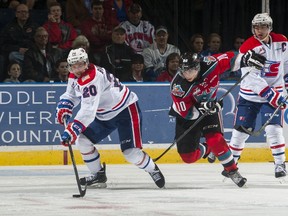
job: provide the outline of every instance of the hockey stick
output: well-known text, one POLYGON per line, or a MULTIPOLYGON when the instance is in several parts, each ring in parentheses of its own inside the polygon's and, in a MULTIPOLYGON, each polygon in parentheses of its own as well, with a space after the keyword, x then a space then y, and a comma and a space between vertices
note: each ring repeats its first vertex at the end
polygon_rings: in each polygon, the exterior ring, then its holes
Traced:
MULTIPOLYGON (((192 125, 180 136, 175 140, 174 141, 164 152, 157 157, 153 159, 154 162, 158 161, 161 157, 167 153, 174 145, 185 137, 200 121, 209 114, 210 110, 207 110, 204 114, 195 121, 193 125, 192 125)), ((226 97, 241 81, 252 71, 249 71, 236 82, 226 93, 221 96, 221 98, 216 102, 218 103, 223 101, 224 97, 226 97)))
MULTIPOLYGON (((81 183, 80 185, 80 180, 76 164, 73 151, 72 147, 70 143, 71 142, 67 142, 70 155, 74 170, 75 175, 78 188, 80 194, 73 194, 73 197, 76 198, 84 197, 86 193, 87 188, 87 184, 85 184, 85 187, 82 191, 81 183)), ((65 119, 64 124, 65 128, 67 127, 67 123, 65 119)))
MULTIPOLYGON (((242 126, 242 125, 240 126, 242 130, 243 130, 248 134, 252 136, 259 136, 265 128, 271 121, 276 114, 279 110, 285 103, 285 102, 282 102, 275 110, 273 113, 265 123, 259 130, 255 131, 251 131, 242 126)), ((285 100, 286 101, 287 101, 288 97, 288 95, 286 95, 285 100)))

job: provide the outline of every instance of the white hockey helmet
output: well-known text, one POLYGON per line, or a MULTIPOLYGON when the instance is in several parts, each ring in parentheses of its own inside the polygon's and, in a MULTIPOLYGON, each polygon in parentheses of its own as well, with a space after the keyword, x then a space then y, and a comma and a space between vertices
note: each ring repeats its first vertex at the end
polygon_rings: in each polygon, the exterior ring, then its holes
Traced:
POLYGON ((76 49, 72 49, 69 53, 67 60, 68 65, 70 66, 74 64, 79 62, 83 62, 88 63, 88 56, 86 52, 83 48, 78 48, 76 49))
POLYGON ((267 25, 269 28, 269 34, 272 30, 272 27, 273 21, 269 14, 267 13, 258 13, 260 14, 256 14, 253 19, 251 25, 252 23, 252 33, 255 34, 254 30, 254 26, 261 25, 267 25))

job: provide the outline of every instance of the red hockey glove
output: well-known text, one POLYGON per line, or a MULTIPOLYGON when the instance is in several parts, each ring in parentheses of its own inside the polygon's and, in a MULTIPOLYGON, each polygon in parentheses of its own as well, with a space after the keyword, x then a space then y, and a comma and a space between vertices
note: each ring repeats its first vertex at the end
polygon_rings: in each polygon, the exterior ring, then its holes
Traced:
POLYGON ((275 108, 277 108, 281 105, 280 109, 285 109, 286 107, 287 102, 283 96, 276 90, 267 86, 261 93, 260 91, 260 96, 265 98, 269 103, 269 104, 275 108))
POLYGON ((65 146, 69 146, 68 145, 70 141, 70 144, 74 144, 76 140, 79 135, 83 130, 83 125, 77 122, 72 122, 68 124, 64 132, 61 136, 62 141, 61 144, 65 146))
POLYGON ((61 99, 63 100, 60 100, 57 106, 56 111, 56 117, 58 122, 63 125, 64 124, 64 120, 68 120, 72 115, 72 112, 74 105, 71 101, 66 99, 61 99))

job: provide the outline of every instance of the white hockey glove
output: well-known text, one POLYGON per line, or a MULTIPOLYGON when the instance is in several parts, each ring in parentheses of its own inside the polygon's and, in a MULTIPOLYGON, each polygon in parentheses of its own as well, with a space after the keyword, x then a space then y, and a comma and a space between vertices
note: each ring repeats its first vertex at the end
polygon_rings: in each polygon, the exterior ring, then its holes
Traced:
POLYGON ((215 101, 206 101, 208 102, 203 102, 200 104, 200 108, 199 109, 202 114, 206 113, 204 112, 209 112, 209 114, 213 114, 220 111, 221 110, 223 105, 222 100, 221 102, 215 101))
POLYGON ((259 70, 262 70, 263 66, 264 67, 266 59, 265 57, 259 54, 255 53, 255 51, 253 50, 249 50, 242 56, 241 61, 241 67, 254 67, 259 70))

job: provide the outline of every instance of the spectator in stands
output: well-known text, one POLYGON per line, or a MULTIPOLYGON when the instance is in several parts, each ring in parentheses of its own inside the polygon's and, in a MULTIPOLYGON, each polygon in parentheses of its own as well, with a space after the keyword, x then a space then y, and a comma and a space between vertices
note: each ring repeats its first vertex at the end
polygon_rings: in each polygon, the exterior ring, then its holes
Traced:
POLYGON ((128 46, 125 42, 125 30, 120 26, 116 26, 118 27, 115 27, 112 33, 112 44, 107 46, 106 46, 105 50, 102 54, 100 60, 100 66, 104 67, 105 69, 111 73, 112 73, 121 81, 125 79, 130 75, 131 61, 131 57, 132 57, 134 53, 132 48, 128 46))
POLYGON ((132 5, 133 1, 134 0, 105 0, 103 1, 104 11, 105 11, 104 16, 106 20, 111 19, 111 22, 115 22, 116 19, 119 23, 129 20, 127 15, 128 13, 128 8, 132 5))
POLYGON ((2 82, 9 83, 20 83, 19 76, 20 78, 21 72, 21 65, 17 62, 13 61, 15 62, 11 62, 8 66, 7 72, 8 74, 8 78, 7 78, 2 82))
POLYGON ((235 51, 239 53, 239 49, 242 44, 244 43, 245 39, 244 38, 240 36, 236 36, 234 39, 232 51, 235 51))
POLYGON ((86 36, 82 35, 78 35, 80 36, 76 36, 78 37, 73 41, 72 46, 73 49, 81 48, 85 49, 85 50, 87 54, 88 52, 89 62, 93 63, 97 65, 99 64, 100 58, 96 60, 94 57, 94 56, 90 51, 90 43, 86 36))
POLYGON ((175 52, 179 54, 180 56, 180 50, 175 46, 171 44, 168 44, 168 38, 169 36, 167 28, 164 26, 158 26, 155 32, 155 43, 154 43, 149 47, 144 49, 142 54, 144 58, 144 63, 146 68, 146 72, 145 72, 150 81, 155 81, 159 74, 166 69, 165 66, 166 59, 168 55, 175 52))
POLYGON ((143 50, 143 49, 148 47, 153 43, 154 39, 154 31, 155 31, 154 27, 149 21, 145 21, 141 20, 142 16, 142 9, 140 5, 135 3, 129 7, 128 12, 128 21, 125 21, 120 24, 126 31, 126 43, 137 53, 141 54, 143 50))
POLYGON ((20 1, 14 0, 2 0, 4 1, 0 1, 0 8, 7 8, 16 9, 16 8, 20 3, 20 1))
POLYGON ((89 53, 90 45, 90 43, 87 37, 83 35, 78 35, 75 39, 72 44, 72 49, 82 48, 85 49, 86 52, 89 53))
POLYGON ((53 73, 53 69, 55 68, 55 64, 57 60, 61 58, 61 52, 59 49, 51 47, 51 44, 48 43, 48 34, 47 30, 43 27, 38 27, 35 33, 34 38, 35 43, 28 50, 24 55, 23 74, 23 80, 27 80, 39 82, 48 82, 52 78, 56 76, 53 73))
POLYGON ((89 0, 88 3, 88 9, 85 3, 87 1, 83 0, 67 0, 66 3, 66 21, 72 24, 73 26, 78 32, 83 34, 80 29, 84 25, 82 22, 90 17, 90 12, 89 10, 91 6, 91 2, 89 0))
POLYGON ((190 41, 189 47, 190 51, 190 52, 195 53, 197 53, 199 56, 200 54, 203 50, 204 44, 204 39, 203 35, 199 34, 195 34, 191 36, 190 41))
POLYGON ((67 82, 68 80, 68 75, 69 75, 67 59, 65 58, 61 58, 56 61, 55 69, 55 73, 54 71, 55 77, 53 79, 54 82, 67 82))
POLYGON ((178 70, 180 62, 180 56, 179 54, 174 52, 174 53, 169 54, 166 59, 166 70, 161 73, 157 78, 156 81, 161 82, 171 82, 178 70))
POLYGON ((202 56, 208 56, 216 54, 221 53, 221 49, 220 51, 221 45, 221 36, 219 34, 215 33, 211 33, 208 38, 207 43, 208 48, 201 53, 202 56))
POLYGON ((15 61, 21 64, 23 64, 24 54, 28 49, 31 45, 33 41, 33 36, 36 29, 39 25, 31 20, 29 17, 29 12, 28 7, 24 4, 19 4, 16 9, 15 14, 15 19, 14 19, 4 27, 0 36, 0 43, 4 57, 4 61, 7 62, 9 57, 9 61, 15 61))
POLYGON ((124 81, 127 82, 141 82, 148 81, 145 76, 145 72, 144 70, 145 68, 144 63, 144 59, 142 55, 140 54, 133 54, 131 58, 131 73, 129 77, 126 78, 128 79, 123 79, 122 82, 124 81))
POLYGON ((62 10, 61 6, 58 2, 54 2, 49 5, 48 16, 48 21, 42 26, 48 31, 49 37, 49 41, 52 45, 54 48, 58 48, 62 50, 63 56, 68 56, 68 54, 72 46, 72 44, 73 40, 77 37, 77 33, 75 29, 72 25, 71 23, 66 22, 61 18, 62 14, 62 10))
POLYGON ((100 55, 104 50, 107 45, 111 44, 112 31, 114 27, 115 27, 119 24, 117 23, 111 23, 106 20, 103 15, 104 11, 103 4, 103 2, 98 0, 97 1, 93 1, 92 6, 92 16, 83 22, 81 26, 81 30, 82 34, 86 36, 90 43, 90 50, 89 55, 94 57, 93 58, 96 60, 95 64, 98 64, 100 60, 100 55))

